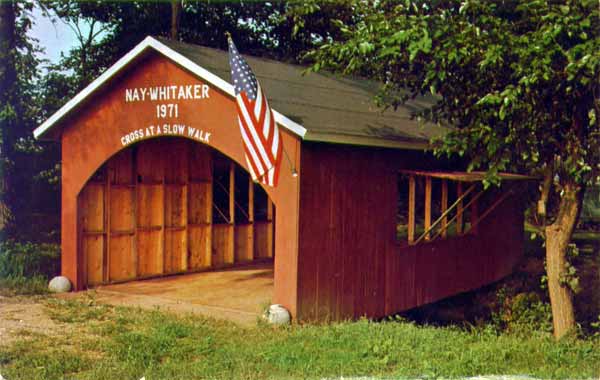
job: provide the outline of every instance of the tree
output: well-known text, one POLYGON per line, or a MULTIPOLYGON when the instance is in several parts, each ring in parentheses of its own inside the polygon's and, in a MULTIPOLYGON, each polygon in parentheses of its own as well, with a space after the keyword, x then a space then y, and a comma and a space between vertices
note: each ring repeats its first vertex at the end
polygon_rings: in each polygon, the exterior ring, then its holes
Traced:
POLYGON ((38 122, 37 92, 36 84, 39 79, 38 67, 40 62, 36 55, 39 51, 36 41, 29 38, 27 32, 32 24, 31 10, 34 4, 30 1, 0 1, 0 134, 1 138, 0 153, 0 222, 1 238, 18 238, 22 227, 30 225, 29 215, 32 175, 35 160, 31 154, 40 152, 39 147, 34 144, 30 134, 38 122))
MULTIPOLYGON (((11 2, 2 2, 0 5, 0 105, 2 108, 0 111, 0 231, 5 232, 5 228, 10 222, 12 212, 10 208, 9 189, 10 185, 9 178, 10 137, 9 135, 14 126, 14 111, 12 105, 11 95, 15 90, 17 82, 15 56, 16 47, 15 24, 15 5, 11 2)), ((0 235, 0 239, 4 237, 0 235)))
POLYGON ((517 0, 464 1, 450 0, 409 0, 401 2, 356 0, 353 5, 359 21, 355 25, 334 21, 343 34, 342 38, 327 41, 310 55, 315 61, 314 69, 324 68, 372 77, 383 83, 378 99, 382 106, 397 106, 410 98, 431 93, 440 99, 434 106, 420 115, 428 121, 453 125, 451 132, 433 143, 435 154, 468 156, 470 169, 487 170, 486 184, 499 183, 497 172, 511 170, 542 177, 539 210, 546 218, 545 234, 548 283, 555 337, 562 337, 575 326, 575 321, 567 258, 571 236, 578 219, 586 186, 598 179, 600 164, 600 17, 598 0, 569 0, 563 1, 517 0))
POLYGON ((171 20, 170 39, 177 40, 179 32, 179 27, 182 5, 181 0, 171 0, 171 20))
MULTIPOLYGON (((126 53, 148 35, 174 38, 182 41, 227 50, 227 43, 224 33, 228 30, 243 53, 297 63, 299 56, 330 36, 338 36, 339 32, 328 21, 331 17, 351 22, 352 10, 346 1, 332 2, 298 18, 297 13, 301 8, 294 2, 224 2, 171 0, 169 1, 94 2, 71 0, 56 0, 42 3, 46 10, 69 24, 78 20, 103 26, 102 37, 89 47, 94 51, 91 71, 96 75, 126 53), (299 22, 303 23, 303 28, 296 27, 299 22)), ((75 50, 66 56, 71 60, 61 62, 61 67, 68 69, 76 68, 81 58, 75 50)))

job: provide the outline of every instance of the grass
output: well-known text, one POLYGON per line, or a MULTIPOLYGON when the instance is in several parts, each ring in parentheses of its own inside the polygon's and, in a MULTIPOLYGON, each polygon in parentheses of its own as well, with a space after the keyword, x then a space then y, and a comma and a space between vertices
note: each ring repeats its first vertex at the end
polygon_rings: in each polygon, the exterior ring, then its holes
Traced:
POLYGON ((147 380, 162 379, 315 379, 324 377, 359 376, 449 378, 487 374, 523 374, 543 378, 594 378, 600 376, 600 341, 591 339, 583 340, 568 339, 557 343, 548 335, 532 332, 528 335, 498 335, 490 329, 463 330, 456 328, 434 328, 401 321, 374 323, 366 320, 325 325, 296 325, 276 329, 259 322, 256 327, 247 328, 198 316, 177 316, 163 312, 99 305, 92 299, 85 301, 70 301, 51 299, 45 302, 48 315, 57 322, 65 324, 64 333, 58 336, 25 333, 19 342, 0 349, 0 373, 9 380, 22 379, 139 379, 144 375, 147 380))
POLYGON ((29 242, 16 242, 11 240, 0 242, 0 295, 5 296, 43 294, 47 293, 47 288, 48 280, 59 273, 60 263, 60 249, 58 245, 54 244, 37 244, 29 242))
POLYGON ((0 277, 0 296, 30 295, 39 295, 48 293, 48 281, 46 277, 42 275, 37 275, 32 277, 16 276, 0 277))

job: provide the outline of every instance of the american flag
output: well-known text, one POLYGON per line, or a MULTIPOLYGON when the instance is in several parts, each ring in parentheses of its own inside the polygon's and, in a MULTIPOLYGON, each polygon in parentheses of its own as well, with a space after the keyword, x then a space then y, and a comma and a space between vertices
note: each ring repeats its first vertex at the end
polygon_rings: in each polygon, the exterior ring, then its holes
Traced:
POLYGON ((246 160, 253 180, 261 182, 266 185, 273 187, 277 184, 281 163, 282 151, 281 134, 275 122, 273 113, 255 76, 247 63, 239 53, 232 39, 228 38, 229 50, 229 59, 235 92, 238 115, 238 121, 244 145, 246 160))

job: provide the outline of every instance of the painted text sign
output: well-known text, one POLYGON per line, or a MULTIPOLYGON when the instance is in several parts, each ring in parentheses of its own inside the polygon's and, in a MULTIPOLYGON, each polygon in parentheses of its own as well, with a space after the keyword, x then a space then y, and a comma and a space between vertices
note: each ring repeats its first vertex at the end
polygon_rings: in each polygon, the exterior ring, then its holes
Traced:
POLYGON ((210 133, 192 126, 183 124, 178 122, 180 115, 179 102, 183 100, 197 100, 201 101, 210 98, 210 86, 203 84, 186 84, 182 85, 168 85, 126 88, 124 92, 124 97, 125 103, 154 103, 155 105, 153 118, 157 121, 151 125, 133 130, 119 138, 122 146, 126 146, 143 139, 161 136, 181 136, 196 140, 208 144, 210 141, 210 133))

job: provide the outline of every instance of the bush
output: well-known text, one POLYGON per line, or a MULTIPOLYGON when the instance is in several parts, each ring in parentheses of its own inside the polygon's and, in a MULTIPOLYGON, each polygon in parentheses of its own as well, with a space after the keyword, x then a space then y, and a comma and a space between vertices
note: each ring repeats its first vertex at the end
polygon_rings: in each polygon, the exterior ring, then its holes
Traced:
POLYGON ((60 272, 60 249, 58 245, 52 244, 36 244, 28 242, 24 243, 8 241, 0 244, 0 278, 17 277, 32 277, 38 275, 44 276, 48 279, 52 278, 60 272))
POLYGON ((0 287, 10 290, 9 294, 37 294, 45 291, 48 280, 60 273, 60 249, 58 245, 52 244, 36 244, 28 242, 23 243, 11 241, 0 243, 0 287))
POLYGON ((529 334, 535 332, 551 334, 552 330, 552 318, 550 305, 542 301, 537 293, 533 292, 524 292, 511 295, 507 288, 503 288, 498 291, 497 295, 500 306, 498 310, 492 314, 492 321, 495 326, 500 329, 511 333, 522 334, 529 334))

